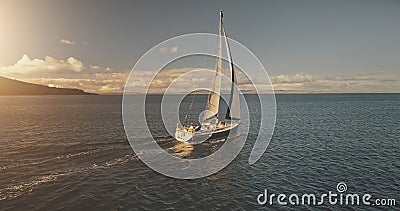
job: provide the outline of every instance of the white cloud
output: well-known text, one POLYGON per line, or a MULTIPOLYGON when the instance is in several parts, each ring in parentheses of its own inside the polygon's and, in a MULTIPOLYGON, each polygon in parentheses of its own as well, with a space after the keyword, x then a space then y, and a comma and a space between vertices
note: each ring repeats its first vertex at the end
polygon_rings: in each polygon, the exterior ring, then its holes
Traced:
POLYGON ((104 72, 112 72, 112 69, 109 67, 104 67, 106 68, 96 65, 91 65, 90 64, 89 69, 94 70, 99 72, 103 71, 104 72))
MULTIPOLYGON (((272 82, 275 93, 323 93, 386 92, 400 92, 400 80, 394 77, 383 74, 367 74, 363 73, 354 75, 327 76, 313 75, 302 73, 297 73, 290 75, 280 75, 270 77, 272 82)), ((79 83, 73 80, 52 81, 52 80, 47 81, 43 84, 53 84, 60 87, 71 87, 83 89, 88 92, 103 93, 122 93, 127 79, 129 75, 129 70, 122 73, 97 73, 94 78, 83 79, 79 79, 79 83)), ((183 74, 192 70, 191 68, 179 68, 161 71, 154 79, 148 92, 151 93, 161 93, 178 77, 183 74)), ((195 89, 199 87, 204 87, 204 84, 208 84, 212 87, 213 78, 198 72, 195 76, 180 78, 178 87, 174 87, 171 91, 177 93, 184 93, 189 89, 195 89)), ((131 75, 131 85, 135 93, 146 93, 148 84, 145 82, 151 80, 153 75, 151 71, 139 71, 135 70, 131 75)), ((253 85, 246 79, 242 73, 238 72, 238 84, 243 93, 255 93, 253 85)), ((271 88, 265 81, 257 80, 253 81, 258 86, 260 93, 270 93, 271 88)), ((227 91, 230 87, 227 81, 223 81, 221 89, 227 91)))
MULTIPOLYGON (((130 71, 125 69, 123 72, 114 71, 109 67, 103 67, 96 65, 87 65, 89 70, 85 70, 85 66, 83 62, 71 56, 65 60, 55 58, 48 56, 42 59, 38 58, 31 59, 27 55, 23 55, 15 64, 7 66, 0 66, 0 75, 14 78, 29 82, 55 87, 70 88, 76 88, 95 93, 122 93, 130 71)), ((398 75, 393 75, 382 73, 365 73, 342 75, 333 75, 329 76, 317 75, 313 75, 305 73, 287 74, 282 74, 270 77, 274 89, 276 93, 337 93, 360 92, 400 92, 400 80, 398 75)), ((153 81, 150 90, 151 93, 162 93, 176 78, 185 73, 194 69, 192 68, 175 68, 161 71, 153 81)), ((206 76, 201 74, 188 78, 182 78, 179 82, 180 87, 175 87, 172 91, 178 93, 182 93, 189 89, 195 89, 209 83, 211 89, 213 80, 213 76, 206 76)), ((152 80, 152 71, 135 71, 131 75, 131 80, 129 85, 134 87, 134 92, 141 93, 146 93, 148 84, 146 82, 152 80)), ((237 76, 239 86, 244 93, 254 93, 254 88, 242 72, 238 71, 237 76)), ((267 82, 260 79, 255 79, 254 83, 260 88, 260 93, 269 93, 270 87, 267 82)), ((228 90, 223 87, 229 87, 225 82, 221 86, 222 90, 228 90)))
POLYGON ((292 75, 280 75, 272 77, 271 78, 275 91, 280 93, 360 93, 383 92, 400 92, 400 80, 393 76, 381 72, 379 73, 362 73, 347 75, 326 76, 316 75, 311 75, 303 73, 299 73, 292 75))
POLYGON ((65 39, 61 39, 59 42, 62 44, 67 45, 75 45, 75 42, 70 40, 65 39))
POLYGON ((178 47, 171 47, 170 49, 170 53, 177 53, 178 51, 178 47))
POLYGON ((272 78, 275 83, 298 83, 311 82, 314 80, 313 76, 305 73, 297 73, 293 75, 279 75, 272 78))
POLYGON ((177 53, 178 51, 178 47, 163 47, 159 48, 159 53, 163 54, 168 53, 177 53))
POLYGON ((167 53, 168 51, 168 49, 164 47, 163 47, 159 49, 159 53, 167 53))
POLYGON ((27 55, 23 55, 15 64, 8 66, 0 66, 0 72, 4 75, 28 75, 50 73, 69 73, 67 72, 80 73, 85 69, 83 62, 73 57, 70 57, 65 60, 59 60, 49 56, 47 56, 43 59, 33 58, 35 59, 30 59, 27 55))
MULTIPOLYGON (((53 59, 52 61, 55 61, 59 67, 59 68, 63 67, 63 66, 71 69, 72 71, 77 72, 82 72, 84 70, 84 66, 82 62, 81 61, 76 59, 72 57, 70 57, 67 59, 67 63, 65 63, 61 60, 57 60, 59 61, 53 59)), ((46 56, 45 60, 47 58, 46 56)), ((49 58, 51 58, 50 56, 49 58)))
MULTIPOLYGON (((271 79, 275 93, 334 93, 369 92, 400 92, 399 79, 394 79, 384 75, 367 75, 363 74, 343 76, 334 76, 326 77, 301 73, 296 74, 272 76, 271 79)), ((126 81, 129 75, 129 70, 122 73, 101 73, 85 75, 85 78, 78 78, 74 79, 68 78, 31 78, 24 81, 57 87, 74 88, 82 89, 89 92, 104 94, 112 94, 110 93, 120 94, 123 92, 126 81)), ((175 78, 182 74, 191 70, 187 68, 164 70, 154 79, 149 92, 152 93, 162 93, 175 78)), ((152 75, 152 71, 134 71, 131 75, 131 84, 134 88, 135 93, 146 93, 148 85, 144 82, 151 80, 152 75)), ((204 83, 210 84, 210 89, 212 85, 212 78, 203 77, 199 76, 200 77, 184 78, 178 82, 181 88, 170 90, 177 93, 183 93, 189 88, 203 87, 204 83)), ((240 89, 245 93, 254 93, 254 87, 242 77, 238 77, 239 85, 240 89)), ((269 88, 265 81, 258 80, 253 82, 262 88, 261 93, 268 93, 269 88)))
POLYGON ((100 66, 94 65, 90 65, 89 68, 93 70, 99 70, 100 68, 100 66))

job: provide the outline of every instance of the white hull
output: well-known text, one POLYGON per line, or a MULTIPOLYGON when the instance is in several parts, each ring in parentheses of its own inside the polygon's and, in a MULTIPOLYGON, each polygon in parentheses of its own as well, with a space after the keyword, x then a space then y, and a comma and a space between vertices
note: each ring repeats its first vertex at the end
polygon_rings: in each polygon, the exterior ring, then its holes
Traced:
POLYGON ((233 123, 225 126, 209 131, 211 130, 201 130, 190 133, 184 130, 180 130, 175 132, 175 138, 179 141, 195 144, 203 142, 207 140, 223 139, 228 137, 228 135, 232 132, 236 132, 237 130, 238 123, 233 123))

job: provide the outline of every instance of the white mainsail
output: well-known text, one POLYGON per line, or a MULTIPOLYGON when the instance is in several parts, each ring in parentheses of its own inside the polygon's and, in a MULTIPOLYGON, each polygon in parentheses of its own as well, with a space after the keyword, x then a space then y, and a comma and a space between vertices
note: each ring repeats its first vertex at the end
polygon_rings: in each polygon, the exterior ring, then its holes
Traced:
MULTIPOLYGON (((208 101, 205 109, 212 112, 206 112, 203 118, 203 122, 204 122, 218 115, 219 110, 220 94, 221 81, 222 67, 222 41, 221 36, 219 40, 218 58, 216 66, 216 72, 214 84, 213 91, 209 96, 208 101)), ((220 11, 220 18, 219 35, 222 36, 222 29, 223 31, 222 24, 222 11, 220 11)))

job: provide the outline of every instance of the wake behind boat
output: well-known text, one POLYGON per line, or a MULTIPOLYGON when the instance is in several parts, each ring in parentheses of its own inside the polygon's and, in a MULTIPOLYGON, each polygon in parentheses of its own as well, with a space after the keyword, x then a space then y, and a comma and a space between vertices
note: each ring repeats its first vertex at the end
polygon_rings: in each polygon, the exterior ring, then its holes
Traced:
POLYGON ((200 143, 206 140, 217 139, 226 139, 230 133, 236 132, 240 122, 240 109, 239 94, 236 85, 236 78, 232 56, 230 51, 229 44, 222 21, 223 15, 222 11, 220 11, 219 38, 219 44, 216 68, 215 67, 216 73, 214 81, 213 91, 209 95, 205 111, 202 112, 202 120, 198 126, 192 124, 181 128, 177 123, 175 138, 180 141, 191 143, 200 143), (220 94, 222 66, 222 48, 223 38, 225 44, 229 61, 229 66, 231 78, 231 86, 230 99, 224 122, 219 120, 219 115, 220 94))

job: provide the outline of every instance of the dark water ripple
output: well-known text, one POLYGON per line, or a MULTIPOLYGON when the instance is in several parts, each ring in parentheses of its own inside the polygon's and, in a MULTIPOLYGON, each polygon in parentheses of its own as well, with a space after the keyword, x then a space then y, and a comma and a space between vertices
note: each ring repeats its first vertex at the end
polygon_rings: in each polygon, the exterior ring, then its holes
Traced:
MULTIPOLYGON (((337 183, 343 181, 347 183, 349 193, 369 193, 378 198, 394 198, 400 204, 400 126, 400 95, 394 94, 343 95, 277 95, 278 108, 276 128, 271 144, 261 159, 252 166, 247 163, 257 132, 257 121, 252 122, 249 139, 241 153, 229 166, 216 174, 198 180, 175 180, 161 175, 147 168, 132 151, 124 133, 121 116, 121 98, 117 96, 78 96, 0 97, 0 210, 133 210, 190 209, 213 210, 217 209, 240 210, 269 209, 278 210, 399 210, 399 206, 394 207, 332 206, 326 204, 322 206, 299 206, 258 205, 255 197, 267 188, 270 193, 311 193, 320 194, 336 190, 337 183)), ((192 158, 196 149, 174 142, 163 130, 156 127, 160 146, 170 153, 180 157, 192 158)), ((250 116, 256 117, 259 113, 255 98, 247 96, 251 110, 250 116)), ((205 146, 200 150, 204 153, 211 153, 219 147, 208 150, 205 146)), ((159 125, 155 120, 152 124, 159 125)))

